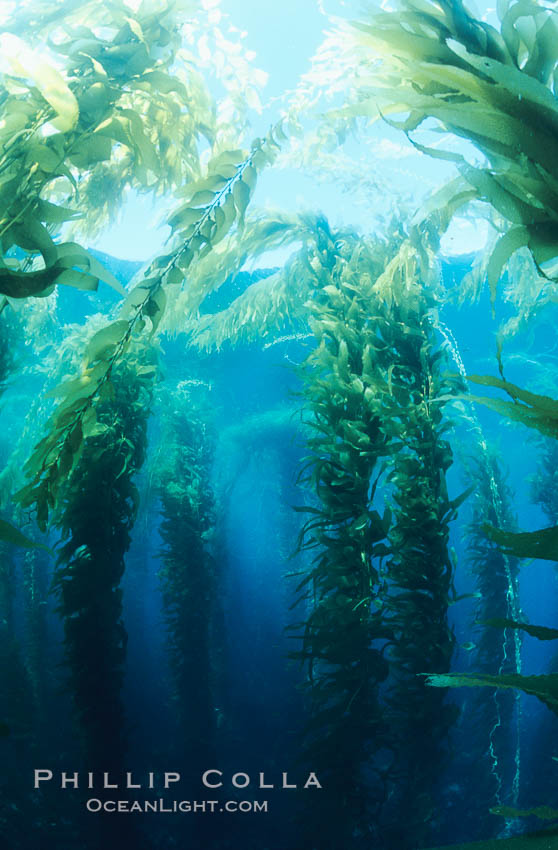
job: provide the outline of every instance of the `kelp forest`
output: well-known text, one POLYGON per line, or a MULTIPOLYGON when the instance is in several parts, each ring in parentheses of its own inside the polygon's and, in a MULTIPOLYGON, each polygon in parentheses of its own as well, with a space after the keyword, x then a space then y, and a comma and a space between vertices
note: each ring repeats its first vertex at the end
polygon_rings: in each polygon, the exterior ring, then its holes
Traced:
POLYGON ((6 850, 447 850, 549 850, 558 844, 558 409, 556 326, 558 294, 558 11, 555 0, 366 0, 253 3, 248 0, 7 0, 0 9, 0 839, 6 850))

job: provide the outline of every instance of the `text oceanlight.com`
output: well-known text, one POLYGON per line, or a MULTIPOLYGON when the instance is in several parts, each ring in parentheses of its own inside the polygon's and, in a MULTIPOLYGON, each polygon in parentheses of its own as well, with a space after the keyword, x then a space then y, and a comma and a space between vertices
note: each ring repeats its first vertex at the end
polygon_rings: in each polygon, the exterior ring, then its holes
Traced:
POLYGON ((198 814, 224 812, 229 813, 266 813, 268 809, 268 801, 238 801, 234 800, 224 801, 209 800, 197 801, 177 800, 167 801, 160 798, 156 800, 146 801, 110 800, 103 801, 93 798, 86 801, 86 807, 89 812, 96 813, 102 812, 109 813, 187 813, 198 814))

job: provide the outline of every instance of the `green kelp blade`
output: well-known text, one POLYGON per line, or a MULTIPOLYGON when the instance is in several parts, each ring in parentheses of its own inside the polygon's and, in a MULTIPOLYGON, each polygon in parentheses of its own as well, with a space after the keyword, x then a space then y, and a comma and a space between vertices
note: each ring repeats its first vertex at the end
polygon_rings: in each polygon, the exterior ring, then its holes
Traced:
POLYGON ((532 625, 527 623, 517 622, 513 620, 504 618, 493 618, 483 621, 477 621, 477 625, 489 626, 506 629, 518 629, 524 631, 528 634, 540 640, 553 640, 558 639, 558 629, 541 626, 532 625))
POLYGON ((538 394, 525 390, 510 382, 496 377, 490 376, 468 375, 467 379, 475 383, 501 389, 508 393, 511 397, 528 405, 541 413, 554 418, 558 418, 558 400, 548 396, 538 394))
POLYGON ((558 561, 558 525, 532 532, 524 532, 514 533, 495 528, 488 524, 484 524, 483 529, 489 538, 502 548, 505 554, 519 558, 525 558, 558 561))
POLYGON ((51 551, 48 546, 33 541, 9 523, 1 519, 0 520, 0 541, 6 542, 23 548, 35 548, 42 549, 50 553, 51 551))
POLYGON ((494 675, 470 673, 448 673, 446 674, 424 674, 427 685, 440 688, 463 687, 483 687, 520 689, 527 694, 535 696, 546 705, 554 713, 558 715, 558 674, 550 674, 525 676, 518 674, 510 674, 494 675))
POLYGON ((485 405, 508 419, 522 423, 528 427, 535 428, 545 435, 555 438, 558 436, 558 401, 550 397, 533 393, 523 389, 507 381, 490 376, 468 375, 467 379, 477 384, 504 390, 514 401, 508 401, 491 397, 467 396, 470 400, 485 405))
POLYGON ((554 832, 546 834, 542 832, 512 838, 502 839, 492 839, 484 841, 433 848, 429 850, 558 850, 558 836, 554 832))
POLYGON ((558 810, 545 806, 539 806, 529 809, 517 809, 507 806, 497 806, 490 809, 491 813, 508 819, 524 817, 535 817, 542 820, 558 820, 558 810))

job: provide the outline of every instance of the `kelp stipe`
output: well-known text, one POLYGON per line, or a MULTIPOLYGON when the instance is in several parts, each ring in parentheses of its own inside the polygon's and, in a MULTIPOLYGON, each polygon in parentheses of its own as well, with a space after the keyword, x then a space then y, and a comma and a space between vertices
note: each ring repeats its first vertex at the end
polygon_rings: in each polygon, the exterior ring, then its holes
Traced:
POLYGON ((215 645, 213 640, 218 614, 218 586, 216 564, 212 550, 215 521, 215 508, 211 479, 214 442, 208 417, 209 409, 199 383, 189 389, 187 381, 172 392, 173 418, 165 427, 165 455, 158 473, 162 516, 160 531, 163 544, 162 555, 163 565, 159 573, 173 678, 173 703, 178 720, 177 752, 195 776, 216 759, 217 701, 215 645))
MULTIPOLYGON (((474 491, 471 497, 471 517, 467 527, 467 545, 471 572, 474 577, 477 598, 472 615, 471 634, 474 645, 468 666, 485 673, 518 673, 518 641, 521 647, 521 631, 495 627, 498 621, 519 620, 519 560, 505 554, 485 533, 483 526, 486 521, 503 528, 514 529, 514 520, 512 511, 513 497, 501 471, 496 453, 486 448, 483 454, 466 462, 467 480, 473 482, 474 491)), ((468 761, 466 779, 477 812, 475 817, 479 839, 494 825, 488 808, 506 803, 517 806, 521 767, 520 733, 521 707, 518 693, 495 691, 491 694, 482 692, 466 697, 462 723, 463 733, 471 742, 466 754, 468 761)))
POLYGON ((433 301, 426 291, 400 299, 385 316, 381 334, 392 355, 389 373, 390 392, 384 396, 384 417, 398 420, 400 445, 394 453, 388 480, 394 490, 388 499, 394 503, 394 517, 388 536, 390 551, 384 569, 387 585, 383 619, 393 635, 386 653, 391 673, 385 692, 386 714, 389 719, 393 756, 383 833, 387 847, 424 846, 432 841, 432 831, 442 818, 433 814, 443 772, 448 760, 448 733, 456 718, 457 709, 442 698, 432 701, 420 674, 424 669, 449 670, 456 640, 448 622, 448 605, 453 586, 454 565, 449 552, 449 524, 455 518, 460 500, 450 501, 445 476, 454 459, 445 435, 447 430, 442 399, 455 390, 455 380, 441 377, 448 365, 428 315, 433 301), (405 822, 402 830, 401 812, 405 812, 405 822))
MULTIPOLYGON (((558 442, 544 438, 540 445, 539 461, 531 485, 531 499, 540 507, 551 526, 558 525, 558 489, 556 482, 558 471, 558 442)), ((538 765, 538 778, 541 789, 554 787, 557 764, 548 748, 548 741, 554 739, 558 723, 558 718, 547 712, 541 719, 535 738, 533 750, 541 753, 538 765)), ((553 568, 554 578, 553 594, 554 606, 553 626, 558 622, 558 550, 556 556, 557 561, 553 568)), ((549 673, 558 673, 558 648, 556 644, 550 644, 548 668, 549 673)), ((546 798, 540 796, 541 801, 546 798)))
POLYGON ((366 766, 385 742, 387 730, 379 699, 379 687, 390 671, 381 646, 392 633, 383 625, 382 611, 375 604, 384 587, 379 570, 382 557, 387 553, 386 540, 390 522, 389 511, 382 517, 372 506, 381 463, 390 452, 389 439, 383 431, 375 394, 379 371, 386 375, 389 363, 376 336, 373 302, 351 262, 351 253, 358 257, 358 248, 350 243, 340 252, 326 223, 321 224, 311 265, 322 285, 311 306, 310 324, 318 345, 305 362, 303 394, 309 438, 304 482, 316 500, 306 510, 311 514, 301 533, 301 549, 317 550, 312 564, 299 586, 308 610, 307 620, 298 627, 303 645, 291 655, 301 661, 307 670, 309 720, 303 756, 324 779, 325 790, 311 813, 306 813, 301 827, 310 843, 319 834, 322 847, 360 846, 378 838, 373 832, 381 795, 381 772, 373 774, 376 794, 369 798, 366 766))
POLYGON ((56 522, 65 541, 61 547, 53 585, 59 600, 58 609, 64 619, 65 641, 71 688, 82 732, 87 763, 105 770, 107 765, 121 766, 125 750, 124 723, 120 693, 126 644, 126 637, 121 618, 122 603, 120 585, 124 569, 124 556, 130 544, 130 534, 137 510, 138 494, 132 478, 143 463, 146 447, 146 427, 150 403, 152 365, 150 355, 139 352, 136 369, 129 365, 112 375, 112 395, 99 407, 99 419, 88 439, 80 460, 64 488, 61 509, 56 522))
POLYGON ((397 256, 398 242, 381 247, 333 237, 322 223, 311 265, 320 283, 308 305, 317 346, 303 372, 309 454, 304 478, 315 499, 302 535, 302 548, 319 551, 300 588, 305 588, 309 614, 302 630, 302 649, 292 654, 307 665, 310 717, 305 749, 309 764, 319 762, 338 801, 335 824, 330 822, 332 799, 324 793, 324 810, 320 814, 325 842, 374 842, 382 847, 401 846, 407 841, 424 843, 430 830, 422 828, 430 808, 437 771, 436 759, 428 755, 428 767, 416 741, 421 718, 428 727, 428 741, 437 736, 442 747, 456 712, 440 703, 429 718, 419 707, 428 703, 425 688, 414 675, 426 666, 449 668, 454 641, 446 619, 453 569, 447 548, 448 524, 458 505, 448 499, 444 474, 452 458, 445 438, 441 399, 455 390, 455 379, 440 378, 441 357, 428 316, 429 302, 415 277, 418 261, 392 267, 389 299, 383 300, 378 291, 388 251, 397 256), (395 788, 412 826, 409 830, 396 826, 395 788), (385 503, 395 502, 395 512, 378 513, 382 496, 385 503), (421 555, 429 551, 427 579, 421 555), (419 780, 422 796, 412 792, 419 780))
POLYGON ((41 721, 42 707, 48 703, 47 694, 51 683, 51 676, 49 672, 47 614, 50 573, 48 556, 36 550, 27 550, 23 556, 22 575, 25 616, 25 634, 26 664, 33 694, 37 718, 35 725, 36 733, 42 737, 43 730, 41 721))

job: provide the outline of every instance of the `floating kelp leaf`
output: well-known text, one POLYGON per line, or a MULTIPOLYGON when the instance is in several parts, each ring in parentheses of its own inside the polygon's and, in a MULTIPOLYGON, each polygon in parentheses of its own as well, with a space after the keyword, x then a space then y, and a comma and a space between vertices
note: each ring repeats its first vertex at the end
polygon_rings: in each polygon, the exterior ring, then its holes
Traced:
POLYGON ((466 687, 486 687, 522 690, 524 693, 535 696, 542 702, 554 713, 558 715, 558 674, 550 674, 535 676, 524 676, 517 674, 490 675, 471 673, 448 673, 446 674, 425 674, 427 685, 439 688, 466 687))
POLYGON ((250 201, 251 191, 249 186, 241 179, 236 181, 233 188, 233 196, 235 204, 239 214, 239 221, 243 223, 244 215, 250 201))
POLYGON ((45 398, 60 397, 76 397, 80 395, 86 395, 91 392, 92 382, 96 380, 103 375, 106 370, 104 364, 98 364, 78 378, 63 382, 45 393, 45 398))
POLYGON ((496 244, 491 254, 487 269, 487 279, 489 284, 492 304, 496 302, 497 288, 504 266, 508 261, 512 254, 529 243, 530 233, 526 227, 520 226, 511 229, 501 237, 496 244))
POLYGON ((492 618, 487 620, 477 622, 478 625, 490 626, 498 628, 509 629, 519 629, 540 640, 551 640, 558 639, 558 629, 528 624, 504 618, 492 618))
POLYGON ((189 203, 179 208, 171 214, 167 221, 168 225, 174 229, 185 229, 192 225, 196 224, 200 219, 203 213, 197 208, 192 208, 189 203))
POLYGON ((60 162, 60 157, 45 143, 30 144, 26 151, 26 163, 29 168, 36 163, 45 173, 52 173, 57 169, 60 162))
POLYGON ((22 548, 36 548, 51 552, 51 550, 46 545, 35 542, 29 538, 20 531, 4 520, 0 519, 0 540, 22 548))
POLYGON ((477 599, 482 598, 482 593, 475 591, 477 592, 468 593, 457 595, 449 600, 449 605, 453 605, 467 599, 477 599))
POLYGON ((500 212, 507 220, 519 225, 531 225, 538 221, 543 222, 548 214, 544 210, 519 199, 516 195, 506 190, 502 184, 490 172, 466 166, 461 169, 468 182, 478 190, 481 196, 487 198, 494 208, 500 212))
POLYGON ((476 489, 475 485, 472 485, 464 491, 457 497, 449 502, 450 507, 453 511, 457 511, 459 508, 469 497, 476 489))
POLYGON ((483 528, 488 536, 502 548, 505 554, 519 558, 531 558, 558 562, 558 526, 549 527, 538 531, 514 533, 495 528, 486 523, 483 528))
POLYGON ((164 290, 161 288, 157 288, 146 302, 142 312, 151 319, 153 327, 152 328, 153 334, 156 330, 164 312, 166 304, 166 296, 164 290))
POLYGON ((212 159, 209 165, 209 170, 215 174, 224 174, 223 168, 228 166, 227 170, 229 170, 228 179, 233 176, 239 166, 247 157, 247 151, 240 149, 233 149, 224 151, 212 159), (234 172, 230 173, 230 168, 234 168, 234 172))
POLYGON ((542 266, 549 261, 554 259, 558 254, 558 228, 555 222, 540 222, 530 227, 530 233, 529 246, 538 267, 542 266))
POLYGON ((151 84, 164 94, 171 92, 176 92, 187 102, 188 98, 188 94, 184 85, 178 80, 158 70, 154 70, 143 74, 140 80, 135 84, 139 87, 145 88, 145 83, 151 84))
POLYGON ((227 183, 227 179, 218 174, 209 174, 208 176, 198 181, 193 182, 180 189, 176 193, 178 197, 185 197, 192 200, 196 195, 204 193, 210 194, 213 200, 215 193, 223 189, 227 183))
POLYGON ((125 320, 118 320, 96 332, 89 342, 86 351, 86 358, 88 363, 91 363, 98 359, 102 359, 121 341, 128 330, 130 324, 125 320))
POLYGON ((110 160, 112 152, 112 141, 108 136, 97 134, 81 140, 78 148, 69 156, 70 162, 78 168, 84 170, 92 167, 97 163, 110 160))
POLYGON ((207 190, 200 190, 195 192, 189 202, 190 206, 195 207, 204 207, 211 204, 215 198, 215 193, 211 191, 207 190))
POLYGON ((490 386, 504 390, 513 398, 515 402, 510 402, 494 398, 473 396, 471 399, 486 406, 515 421, 521 422, 529 427, 535 428, 545 435, 553 437, 558 436, 558 401, 550 397, 536 394, 525 390, 507 381, 495 377, 471 375, 468 380, 481 385, 490 386))
POLYGON ((467 378, 476 383, 496 387, 504 390, 514 398, 532 406, 532 407, 541 411, 558 419, 558 401, 550 397, 539 395, 523 389, 505 380, 490 376, 482 376, 472 375, 467 378))
POLYGON ((73 129, 77 122, 79 114, 79 108, 76 98, 60 74, 53 66, 49 65, 39 53, 34 51, 23 41, 11 33, 3 33, 0 37, 0 50, 3 60, 9 63, 12 74, 31 80, 45 99, 53 108, 58 116, 51 122, 57 129, 64 133, 73 129))
POLYGON ((90 275, 73 269, 66 269, 56 276, 55 283, 58 285, 66 285, 78 289, 88 291, 96 291, 98 288, 98 280, 90 275))
MULTIPOLYGON (((109 106, 110 102, 110 90, 103 82, 97 82, 87 88, 81 95, 79 99, 79 107, 81 113, 85 113, 92 122, 99 123, 109 106)), ((100 71, 106 76, 101 65, 97 63, 100 71)))
POLYGON ((180 268, 174 267, 169 270, 166 275, 166 282, 170 285, 180 285, 184 280, 184 275, 180 268))
POLYGON ((138 152, 142 162, 148 169, 156 173, 158 169, 159 161, 155 147, 145 134, 142 118, 133 109, 121 109, 120 114, 129 120, 130 126, 130 140, 134 149, 138 152))
POLYGON ((558 809, 553 809, 547 806, 540 806, 530 809, 517 809, 507 806, 497 806, 489 809, 490 813, 510 819, 522 817, 535 817, 542 820, 554 820, 558 819, 558 809))
POLYGON ((108 285, 124 297, 128 295, 127 291, 111 272, 86 250, 76 243, 72 242, 67 242, 57 246, 57 264, 66 268, 71 268, 75 266, 88 272, 94 277, 108 285))
POLYGON ((56 246, 47 228, 38 219, 28 214, 21 223, 13 224, 10 228, 10 234, 16 244, 28 251, 36 251, 41 253, 47 267, 55 263, 58 255, 56 246))
POLYGON ((60 271, 54 267, 34 272, 22 272, 14 271, 4 268, 0 270, 0 293, 9 297, 18 299, 21 298, 46 296, 52 292, 56 278, 60 271))
POLYGON ((257 176, 258 174, 256 168, 252 165, 248 165, 244 170, 242 175, 242 179, 248 186, 251 192, 253 192, 255 188, 257 181, 257 176))
POLYGON ((76 210, 57 205, 43 200, 39 200, 37 207, 38 214, 41 221, 51 224, 57 224, 83 217, 84 214, 78 210, 76 210))
POLYGON ((133 288, 127 295, 126 299, 122 305, 120 314, 123 318, 131 314, 135 313, 142 303, 146 301, 148 295, 150 290, 149 281, 142 281, 142 283, 133 288))

